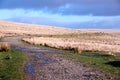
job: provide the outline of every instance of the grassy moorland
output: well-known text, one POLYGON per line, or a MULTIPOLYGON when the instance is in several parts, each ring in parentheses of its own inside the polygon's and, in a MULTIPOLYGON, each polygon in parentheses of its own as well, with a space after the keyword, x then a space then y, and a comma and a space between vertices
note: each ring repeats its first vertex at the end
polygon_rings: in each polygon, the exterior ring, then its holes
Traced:
POLYGON ((24 54, 21 52, 17 51, 13 49, 12 49, 8 52, 0 52, 0 80, 22 80, 24 76, 24 71, 21 71, 24 69, 22 69, 24 64, 25 58, 25 54, 24 54))
POLYGON ((46 46, 56 48, 58 49, 73 50, 79 53, 79 52, 84 51, 102 51, 110 53, 114 53, 118 52, 116 53, 120 52, 120 36, 115 36, 111 34, 103 33, 82 33, 78 34, 62 35, 57 35, 45 37, 35 37, 23 38, 23 40, 27 42, 32 44, 46 46))
POLYGON ((79 54, 76 54, 76 52, 67 50, 62 50, 49 47, 36 45, 36 46, 44 49, 53 50, 63 55, 63 57, 68 58, 66 59, 70 59, 74 61, 81 62, 84 66, 89 67, 91 67, 99 71, 100 71, 104 72, 113 76, 119 77, 120 73, 120 55, 118 52, 117 56, 111 55, 104 52, 98 52, 84 51, 79 54))
POLYGON ((119 76, 120 74, 120 55, 115 57, 116 56, 109 55, 104 53, 98 52, 82 52, 82 53, 78 55, 79 54, 67 53, 68 54, 64 53, 64 55, 65 57, 71 59, 75 60, 76 61, 82 62, 83 63, 87 66, 90 67, 90 66, 95 68, 96 69, 100 70, 101 71, 105 71, 103 72, 109 73, 113 75, 119 76))
POLYGON ((58 52, 63 53, 64 57, 77 61, 81 62, 89 67, 90 66, 91 66, 102 71, 104 71, 111 74, 119 76, 120 74, 120 49, 119 51, 120 47, 119 44, 120 38, 119 36, 115 36, 110 34, 104 33, 83 33, 81 34, 74 34, 58 35, 42 37, 31 37, 23 38, 23 42, 24 40, 25 42, 39 46, 47 46, 43 48, 45 48, 57 50, 58 52), (81 48, 79 50, 81 51, 77 51, 79 54, 75 54, 76 52, 76 51, 75 51, 77 47, 81 48))
MULTIPOLYGON (((104 71, 111 74, 119 76, 120 74, 120 31, 118 30, 77 30, 62 28, 52 27, 54 26, 35 25, 27 24, 10 22, 2 21, 0 21, 0 37, 15 35, 22 35, 24 36, 23 41, 27 42, 28 43, 40 46, 46 46, 47 48, 50 47, 50 49, 56 48, 57 52, 58 52, 62 53, 64 57, 77 61, 81 62, 87 66, 91 66, 102 71, 104 71), (74 53, 79 53, 77 54, 74 53)), ((18 80, 22 79, 23 73, 18 69, 22 68, 21 65, 23 65, 24 55, 20 52, 13 50, 9 51, 11 52, 0 52, 0 80, 18 80), (8 55, 12 57, 9 59, 8 55)))
MULTIPOLYGON (((23 54, 23 53, 12 48, 11 48, 9 44, 4 42, 0 42, 0 80, 23 80, 24 76, 24 71, 23 70, 25 58, 25 54, 23 54)), ((1 38, 3 37, 7 37, 6 36, 1 34, 1 38)))
POLYGON ((5 21, 0 21, 0 35, 1 33, 4 34, 10 34, 14 35, 12 34, 17 35, 43 35, 50 34, 48 35, 60 34, 64 34, 77 32, 77 30, 75 30, 64 28, 60 28, 52 26, 39 25, 31 24, 18 23, 5 21))

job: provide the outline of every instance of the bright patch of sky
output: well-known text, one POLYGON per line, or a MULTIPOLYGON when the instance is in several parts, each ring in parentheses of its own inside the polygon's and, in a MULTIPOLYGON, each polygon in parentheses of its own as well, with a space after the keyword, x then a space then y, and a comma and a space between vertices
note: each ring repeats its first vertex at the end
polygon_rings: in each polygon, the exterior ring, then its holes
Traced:
MULTIPOLYGON (((109 19, 120 19, 120 16, 93 16, 92 14, 86 15, 68 15, 54 14, 49 13, 45 12, 44 12, 41 10, 37 11, 35 10, 31 10, 17 9, 10 9, 12 10, 8 9, 1 9, 0 12, 0 19, 3 20, 1 19, 5 20, 3 19, 9 19, 15 17, 42 17, 50 19, 54 21, 61 22, 82 22, 93 21, 97 20, 96 21, 100 20, 109 19)), ((66 8, 70 7, 68 6, 70 5, 66 5, 66 8)))

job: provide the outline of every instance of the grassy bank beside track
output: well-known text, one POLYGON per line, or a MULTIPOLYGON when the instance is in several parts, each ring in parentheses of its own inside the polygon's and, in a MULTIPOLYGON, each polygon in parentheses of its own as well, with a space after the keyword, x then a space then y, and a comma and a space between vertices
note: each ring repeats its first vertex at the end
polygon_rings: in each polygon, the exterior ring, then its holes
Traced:
POLYGON ((23 80, 24 76, 24 74, 25 74, 23 70, 24 70, 23 67, 24 69, 25 58, 25 54, 12 48, 9 52, 0 52, 0 80, 23 80))
MULTIPOLYGON (((74 51, 64 50, 57 49, 43 46, 38 45, 34 45, 36 46, 44 49, 53 50, 57 53, 59 53, 63 55, 63 57, 67 58, 68 59, 69 59, 83 63, 86 67, 93 67, 93 68, 98 70, 101 71, 105 72, 106 73, 110 74, 114 76, 119 77, 120 73, 120 56, 119 52, 117 56, 106 54, 108 53, 102 52, 98 52, 84 51, 79 54, 75 53, 74 51)), ((25 43, 27 43, 26 41, 25 43)), ((33 45, 32 43, 31 45, 33 45)))

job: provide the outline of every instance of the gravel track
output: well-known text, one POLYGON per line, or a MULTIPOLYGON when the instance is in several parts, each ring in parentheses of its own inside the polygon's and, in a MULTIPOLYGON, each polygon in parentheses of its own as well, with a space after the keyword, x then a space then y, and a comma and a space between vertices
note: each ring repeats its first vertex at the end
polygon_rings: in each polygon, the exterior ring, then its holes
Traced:
POLYGON ((28 44, 26 44, 17 39, 20 39, 20 37, 8 37, 3 39, 2 40, 2 41, 7 42, 11 44, 13 46, 18 50, 25 52, 27 55, 28 62, 26 63, 25 68, 25 73, 26 71, 25 79, 23 80, 120 80, 120 79, 119 79, 112 77, 108 74, 102 73, 104 72, 96 71, 95 69, 91 68, 85 67, 82 63, 73 61, 68 59, 63 58, 63 56, 58 52, 50 50, 44 49, 39 48, 28 44))

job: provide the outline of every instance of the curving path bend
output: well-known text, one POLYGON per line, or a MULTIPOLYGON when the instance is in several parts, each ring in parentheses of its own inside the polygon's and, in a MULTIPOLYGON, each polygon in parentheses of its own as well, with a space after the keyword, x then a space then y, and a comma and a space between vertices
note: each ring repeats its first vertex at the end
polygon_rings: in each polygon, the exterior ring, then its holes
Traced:
POLYGON ((23 80, 120 80, 115 78, 114 78, 109 75, 99 71, 97 71, 94 69, 86 67, 82 64, 78 62, 75 62, 71 60, 63 58, 62 55, 55 51, 44 49, 39 48, 22 42, 21 40, 20 42, 20 37, 9 37, 2 39, 2 41, 7 42, 17 49, 18 50, 25 52, 27 55, 28 62, 26 63, 25 68, 25 73, 26 71, 25 79, 23 80))

